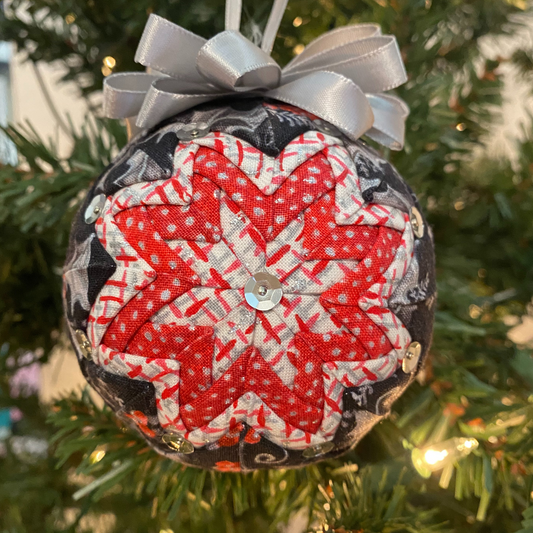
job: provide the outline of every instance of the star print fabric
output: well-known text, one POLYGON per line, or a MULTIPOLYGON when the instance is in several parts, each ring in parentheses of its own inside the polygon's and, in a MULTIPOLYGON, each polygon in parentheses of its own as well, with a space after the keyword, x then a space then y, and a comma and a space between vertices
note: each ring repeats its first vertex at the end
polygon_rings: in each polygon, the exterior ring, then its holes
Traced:
POLYGON ((307 447, 332 442, 336 445, 324 457, 338 455, 353 445, 387 410, 411 379, 400 371, 406 348, 414 339, 429 347, 435 288, 430 238, 415 240, 408 211, 415 201, 397 174, 387 180, 377 157, 362 144, 348 146, 338 138, 315 130, 310 116, 295 109, 259 101, 246 110, 209 106, 172 121, 126 149, 88 195, 106 194, 103 215, 91 226, 75 221, 70 256, 65 269, 65 303, 71 328, 85 330, 93 348, 93 360, 79 359, 85 375, 116 412, 138 428, 157 451, 194 466, 227 470, 295 466, 310 462, 301 455, 307 447), (245 283, 258 271, 274 275, 282 284, 283 296, 279 305, 264 313, 249 306, 244 297, 245 283), (181 121, 196 121, 195 113, 212 125, 210 134, 187 143, 177 141, 181 121), (195 450, 190 456, 174 452, 160 441, 168 431, 192 443, 195 450), (380 175, 381 193, 390 188, 389 201, 371 202, 380 175), (89 278, 99 272, 99 290, 88 293, 89 278), (250 114, 245 126, 231 115, 250 114))

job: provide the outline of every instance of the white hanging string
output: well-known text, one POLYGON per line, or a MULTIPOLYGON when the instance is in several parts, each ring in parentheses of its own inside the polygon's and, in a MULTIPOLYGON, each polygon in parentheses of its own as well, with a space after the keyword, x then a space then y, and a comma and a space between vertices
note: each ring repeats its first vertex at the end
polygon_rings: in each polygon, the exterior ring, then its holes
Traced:
MULTIPOLYGON (((273 6, 268 19, 263 35, 261 47, 263 51, 269 54, 271 53, 279 27, 289 0, 274 0, 273 6)), ((242 8, 242 0, 227 0, 225 12, 225 30, 240 31, 242 8)))
POLYGON ((271 53, 278 30, 288 3, 288 0, 275 0, 264 32, 261 46, 262 50, 269 54, 271 53))
POLYGON ((225 30, 239 31, 241 22, 242 0, 226 0, 225 21, 225 30))

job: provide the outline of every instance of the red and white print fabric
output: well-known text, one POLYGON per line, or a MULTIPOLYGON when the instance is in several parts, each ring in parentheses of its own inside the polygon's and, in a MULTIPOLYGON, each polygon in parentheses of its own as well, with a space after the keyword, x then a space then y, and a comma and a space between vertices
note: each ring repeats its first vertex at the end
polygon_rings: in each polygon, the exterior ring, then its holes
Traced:
POLYGON ((413 256, 413 234, 407 213, 392 207, 364 203, 352 158, 337 138, 311 130, 290 142, 277 159, 230 135, 215 132, 195 141, 179 144, 174 157, 174 173, 170 179, 134 184, 107 198, 103 216, 96 222, 97 237, 118 266, 97 297, 89 318, 88 335, 97 354, 96 362, 112 373, 154 384, 160 426, 178 433, 198 447, 227 440, 241 423, 285 448, 300 449, 332 439, 342 419, 344 389, 384 380, 396 371, 411 340, 408 331, 388 307, 388 300, 407 271, 413 256), (283 285, 282 303, 268 312, 256 311, 245 302, 244 287, 252 274, 265 271, 277 277, 283 285))

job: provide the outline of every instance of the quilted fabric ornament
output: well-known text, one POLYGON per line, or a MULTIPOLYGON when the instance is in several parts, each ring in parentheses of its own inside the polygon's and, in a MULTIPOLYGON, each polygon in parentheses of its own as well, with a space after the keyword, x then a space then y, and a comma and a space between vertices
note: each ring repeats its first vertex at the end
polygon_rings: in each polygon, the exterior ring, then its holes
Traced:
POLYGON ((369 146, 308 112, 261 95, 214 100, 179 114, 138 135, 94 184, 74 222, 64 278, 64 300, 71 334, 83 374, 119 417, 136 427, 156 451, 184 464, 227 471, 298 466, 340 455, 352 447, 383 417, 415 376, 430 346, 435 298, 434 259, 431 235, 411 191, 395 170, 369 146))

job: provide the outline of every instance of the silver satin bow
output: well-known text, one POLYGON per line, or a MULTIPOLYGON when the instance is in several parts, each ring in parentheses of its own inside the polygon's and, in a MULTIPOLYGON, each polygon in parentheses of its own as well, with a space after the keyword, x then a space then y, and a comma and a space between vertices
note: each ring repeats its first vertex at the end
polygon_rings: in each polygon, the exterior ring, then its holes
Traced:
POLYGON ((354 140, 365 134, 376 141, 395 150, 401 150, 404 140, 405 120, 410 110, 401 99, 383 93, 404 83, 407 77, 395 37, 381 34, 379 26, 371 24, 352 25, 330 31, 313 41, 283 69, 271 58, 270 53, 288 0, 275 0, 260 48, 239 33, 242 0, 226 0, 226 30, 207 40, 156 15, 150 15, 136 53, 135 60, 157 74, 141 73, 118 73, 107 77, 104 84, 104 112, 108 118, 136 118, 135 123, 139 129, 150 128, 163 120, 199 104, 225 96, 240 94, 265 96, 300 108, 332 124, 354 140))

